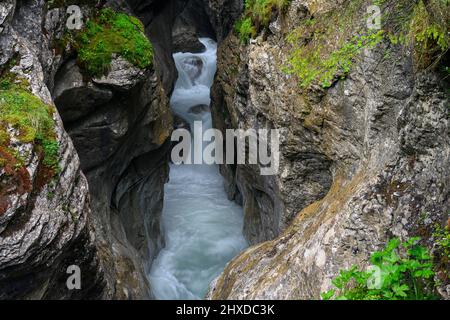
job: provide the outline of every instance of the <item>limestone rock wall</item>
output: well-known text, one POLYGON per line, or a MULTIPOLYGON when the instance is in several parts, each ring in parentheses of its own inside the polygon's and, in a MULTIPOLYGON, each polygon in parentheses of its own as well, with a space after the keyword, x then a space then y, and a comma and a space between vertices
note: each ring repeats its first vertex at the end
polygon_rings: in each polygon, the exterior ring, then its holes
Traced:
MULTIPOLYGON (((146 274, 153 259, 163 245, 159 222, 163 199, 163 186, 168 176, 166 140, 172 129, 172 118, 169 108, 167 94, 155 68, 140 70, 119 57, 114 57, 109 75, 95 79, 87 79, 76 64, 73 52, 55 46, 55 41, 63 35, 67 15, 65 7, 49 9, 45 1, 8 1, 0 3, 0 64, 4 69, 13 58, 19 62, 10 71, 29 81, 32 93, 49 105, 56 105, 55 128, 59 145, 59 166, 61 170, 51 182, 38 186, 41 158, 27 145, 26 167, 32 186, 24 191, 18 188, 7 193, 8 197, 1 201, 8 203, 7 211, 0 216, 0 298, 114 299, 143 299, 152 297, 146 274), (82 290, 66 290, 67 267, 71 265, 80 265, 82 276, 82 290)), ((86 18, 95 8, 91 5, 84 5, 82 9, 86 18)), ((124 2, 120 2, 124 11, 132 11, 124 2)), ((2 180, 2 190, 7 186, 2 180)), ((1 171, 2 179, 7 176, 1 171)))
POLYGON ((229 36, 220 45, 218 73, 213 91, 213 109, 215 125, 221 128, 278 128, 282 131, 281 148, 281 166, 279 174, 271 177, 261 177, 256 166, 223 166, 221 170, 227 181, 226 186, 229 196, 244 204, 245 234, 254 245, 230 262, 223 273, 211 286, 208 299, 316 299, 331 286, 331 281, 340 270, 355 264, 363 266, 367 264, 371 252, 382 248, 387 240, 395 236, 403 238, 420 235, 428 246, 433 224, 446 224, 450 207, 448 166, 450 154, 448 95, 441 77, 433 72, 417 72, 413 66, 411 52, 402 48, 391 49, 391 56, 385 57, 386 42, 371 50, 367 49, 358 57, 348 77, 326 90, 319 88, 301 92, 295 78, 280 71, 287 58, 286 34, 309 14, 334 5, 332 1, 305 1, 293 0, 287 13, 271 23, 270 32, 242 46, 234 34, 229 36))
MULTIPOLYGON (((64 129, 60 116, 56 112, 54 116, 56 137, 59 143, 59 162, 60 172, 48 183, 42 185, 43 160, 38 151, 32 144, 19 144, 15 147, 23 154, 25 166, 23 176, 30 184, 29 188, 22 188, 19 183, 8 184, 8 173, 2 168, 0 172, 2 195, 2 203, 6 203, 6 211, 0 214, 0 299, 39 299, 46 298, 55 299, 100 298, 113 296, 112 287, 108 286, 96 245, 95 233, 91 221, 92 215, 88 183, 80 167, 80 162, 72 142, 64 129), (81 290, 68 291, 66 285, 67 275, 66 270, 69 265, 77 265, 82 269, 84 284, 81 290), (10 188, 6 196, 3 192, 6 188, 10 188)), ((22 6, 14 1, 5 1, 0 4, 0 65, 5 66, 12 57, 19 57, 11 72, 28 81, 32 93, 47 104, 53 104, 50 92, 44 81, 49 72, 46 58, 52 59, 47 46, 49 38, 42 33, 37 33, 35 28, 40 28, 40 22, 46 20, 42 1, 30 2, 22 6)))

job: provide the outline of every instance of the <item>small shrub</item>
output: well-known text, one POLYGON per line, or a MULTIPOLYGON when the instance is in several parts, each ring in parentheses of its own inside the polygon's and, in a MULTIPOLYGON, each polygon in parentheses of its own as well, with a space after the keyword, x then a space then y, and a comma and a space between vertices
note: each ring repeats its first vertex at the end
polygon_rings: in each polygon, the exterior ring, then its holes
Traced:
POLYGON ((384 250, 373 253, 370 259, 372 266, 368 271, 363 271, 354 266, 349 270, 345 270, 341 271, 338 277, 333 280, 333 285, 337 288, 321 294, 323 299, 354 300, 424 300, 435 299, 435 286, 433 278, 435 274, 433 270, 432 258, 427 249, 417 244, 420 238, 412 238, 402 244, 399 239, 391 239, 384 250), (374 269, 379 270, 378 275, 375 274, 374 269))

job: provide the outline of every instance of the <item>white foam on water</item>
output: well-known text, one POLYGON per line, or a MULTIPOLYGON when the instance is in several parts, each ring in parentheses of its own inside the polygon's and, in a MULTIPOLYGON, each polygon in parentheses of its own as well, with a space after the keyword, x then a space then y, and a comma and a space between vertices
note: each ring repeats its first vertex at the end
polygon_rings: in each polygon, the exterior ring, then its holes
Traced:
MULTIPOLYGON (((158 299, 202 299, 206 293, 210 282, 221 273, 227 263, 248 245, 242 234, 243 222, 242 207, 228 200, 223 185, 224 181, 216 165, 170 165, 170 182, 165 185, 165 197, 162 218, 162 227, 164 231, 166 245, 154 262, 149 277, 154 295, 158 299)), ((171 100, 172 110, 191 124, 196 120, 202 120, 205 130, 211 127, 211 113, 193 114, 188 112, 193 105, 210 105, 210 91, 216 70, 216 61, 217 45, 212 39, 202 38, 199 40, 206 46, 206 51, 198 54, 186 53, 175 53, 174 58, 179 74, 171 100), (201 71, 199 75, 191 61, 201 59, 201 71)))

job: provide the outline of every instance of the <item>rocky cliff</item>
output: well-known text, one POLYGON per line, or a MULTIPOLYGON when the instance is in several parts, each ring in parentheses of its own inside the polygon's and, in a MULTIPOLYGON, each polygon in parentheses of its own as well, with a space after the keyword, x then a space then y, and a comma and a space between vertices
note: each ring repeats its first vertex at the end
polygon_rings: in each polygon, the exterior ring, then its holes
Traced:
MULTIPOLYGON (((7 126, 8 138, 2 141, 2 158, 13 164, 16 168, 1 167, 1 196, 2 208, 0 216, 0 298, 71 298, 112 296, 111 288, 107 284, 96 246, 96 240, 91 222, 91 205, 87 181, 80 168, 79 158, 58 114, 53 107, 52 130, 58 143, 57 171, 45 163, 45 155, 37 140, 20 141, 20 132, 10 127, 2 117, 2 126, 7 126), (86 285, 79 291, 68 291, 66 287, 66 268, 71 265, 77 265, 83 270, 86 285)), ((24 96, 31 100, 34 97, 44 105, 53 106, 51 95, 45 81, 51 72, 48 67, 53 58, 49 46, 49 36, 37 32, 45 19, 44 2, 19 5, 16 1, 8 1, 0 3, 1 36, 0 40, 3 90, 11 82, 5 79, 5 73, 11 73, 14 79, 23 79, 26 85, 24 96)), ((3 103, 6 96, 2 95, 3 103)))
MULTIPOLYGON (((142 68, 117 55, 113 57, 108 71, 102 75, 88 76, 77 58, 77 48, 68 44, 65 25, 68 18, 65 7, 39 1, 7 1, 0 4, 0 64, 2 68, 2 98, 17 102, 24 97, 48 107, 53 116, 48 141, 37 135, 32 139, 23 139, 23 131, 40 131, 34 123, 40 119, 31 118, 29 127, 23 128, 11 117, 2 117, 2 127, 8 135, 2 142, 2 149, 0 235, 0 298, 100 298, 141 299, 152 296, 146 274, 152 260, 163 244, 159 224, 163 195, 163 187, 168 175, 166 140, 172 129, 172 119, 168 104, 168 98, 153 66, 142 68), (66 288, 67 267, 75 264, 81 268, 82 289, 70 291, 66 288), (16 90, 24 93, 16 97, 16 90)), ((81 7, 85 21, 96 14, 95 1, 81 7)), ((131 10, 123 1, 121 10, 129 14, 131 10)), ((159 11, 154 9, 153 13, 157 18, 159 11)))
MULTIPOLYGON (((331 286, 331 280, 343 269, 356 265, 366 267, 371 253, 382 248, 390 238, 422 237, 422 244, 434 251, 434 227, 448 224, 450 205, 449 171, 450 155, 449 114, 448 38, 431 19, 423 26, 424 16, 438 20, 449 19, 434 8, 432 0, 394 1, 400 10, 386 10, 382 31, 367 31, 367 8, 372 2, 364 0, 337 0, 247 1, 245 7, 242 0, 116 0, 80 1, 85 27, 80 31, 67 31, 67 7, 75 1, 30 1, 2 0, 0 10, 0 299, 151 299, 151 286, 146 275, 158 251, 164 246, 160 222, 164 185, 168 176, 168 142, 173 126, 168 100, 177 76, 172 52, 204 50, 197 38, 207 36, 219 41, 218 70, 212 92, 212 114, 216 129, 280 129, 280 172, 264 177, 258 165, 221 165, 228 197, 244 207, 244 234, 252 246, 230 262, 223 273, 211 285, 207 299, 316 299, 331 286), (81 268, 82 289, 67 290, 68 267, 74 265, 81 268), (407 34, 397 21, 409 21, 407 34)), ((444 298, 450 295, 448 277, 443 279, 439 291, 444 298)))
MULTIPOLYGON (((230 197, 243 204, 245 215, 244 233, 253 246, 229 263, 223 274, 212 284, 208 297, 214 299, 316 299, 331 286, 331 281, 340 271, 353 265, 367 266, 370 253, 380 248, 392 237, 405 238, 418 235, 432 248, 431 233, 435 224, 446 225, 450 208, 449 191, 449 169, 450 151, 448 101, 448 83, 438 68, 422 70, 415 65, 414 49, 384 40, 361 50, 354 58, 348 74, 341 74, 325 84, 315 83, 301 86, 301 76, 286 71, 287 62, 304 47, 311 50, 333 45, 337 39, 348 37, 356 20, 366 22, 365 8, 371 4, 367 1, 352 1, 363 6, 350 15, 336 6, 353 7, 349 2, 293 0, 285 9, 271 15, 266 28, 252 31, 257 35, 247 43, 242 30, 240 40, 236 32, 228 36, 221 44, 218 57, 219 65, 212 96, 215 125, 223 130, 227 128, 276 128, 281 130, 280 163, 279 175, 261 176, 259 166, 222 166, 221 171, 226 179, 226 189, 230 197), (311 29, 323 27, 319 23, 325 23, 322 36, 307 36, 311 29), (339 28, 343 20, 346 26, 339 28)), ((311 58, 303 70, 320 65, 326 56, 311 58)), ((448 295, 449 287, 444 285, 441 294, 448 295)), ((296 61, 308 55, 304 52, 296 61)), ((338 57, 339 51, 330 57, 338 57)))

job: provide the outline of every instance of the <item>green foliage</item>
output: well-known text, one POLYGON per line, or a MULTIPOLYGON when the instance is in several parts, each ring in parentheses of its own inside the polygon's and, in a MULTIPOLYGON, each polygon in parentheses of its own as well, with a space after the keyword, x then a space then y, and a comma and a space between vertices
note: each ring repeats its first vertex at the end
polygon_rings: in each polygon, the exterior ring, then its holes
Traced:
POLYGON ((244 17, 238 21, 235 26, 235 30, 238 34, 242 42, 247 42, 257 34, 262 28, 266 28, 271 21, 273 13, 276 12, 280 13, 287 7, 291 0, 245 0, 244 7, 244 17))
POLYGON ((121 13, 114 12, 112 9, 106 8, 100 11, 99 15, 87 22, 84 29, 79 32, 72 43, 75 48, 78 52, 78 60, 90 76, 101 76, 108 72, 114 54, 120 55, 135 66, 143 69, 148 67, 152 64, 153 58, 153 47, 145 35, 142 23, 134 17, 121 13))
POLYGON ((323 299, 354 300, 428 300, 437 298, 434 294, 435 285, 433 278, 435 274, 433 270, 432 258, 427 249, 417 244, 420 238, 412 238, 402 244, 399 239, 391 239, 384 250, 373 253, 370 260, 372 265, 368 270, 364 271, 360 270, 355 266, 348 270, 341 271, 338 277, 333 280, 333 285, 337 288, 321 294, 323 299))
POLYGON ((315 83, 327 89, 337 80, 346 76, 350 70, 354 60, 363 49, 373 47, 383 39, 383 31, 367 30, 361 26, 361 18, 366 16, 366 6, 363 0, 348 0, 342 6, 342 10, 331 10, 306 19, 285 38, 291 47, 289 57, 282 69, 286 73, 296 75, 300 88, 308 88, 315 83))
POLYGON ((38 137, 38 141, 41 146, 43 147, 44 153, 44 157, 43 162, 44 166, 57 170, 58 168, 59 143, 57 141, 54 137, 48 137, 42 136, 44 137, 38 137))
MULTIPOLYGON (((18 164, 22 163, 17 154, 10 146, 10 136, 7 130, 9 126, 18 130, 19 134, 18 138, 21 143, 30 143, 43 148, 43 164, 50 169, 57 169, 58 163, 58 155, 59 145, 55 136, 53 115, 54 111, 52 107, 44 103, 37 97, 31 93, 27 87, 19 81, 8 76, 1 79, 0 94, 0 147, 3 154, 9 154, 18 164)), ((7 165, 7 160, 3 158, 2 166, 7 165)))
POLYGON ((250 17, 248 17, 238 21, 235 26, 235 29, 239 36, 240 40, 244 43, 246 43, 252 38, 256 35, 256 30, 252 23, 252 21, 250 17))
POLYGON ((399 44, 406 46, 413 46, 416 65, 420 68, 426 68, 437 63, 448 49, 450 42, 449 25, 450 27, 450 1, 446 0, 378 0, 378 5, 382 7, 384 13, 383 26, 389 38, 394 45, 399 44))
POLYGON ((283 70, 287 73, 296 75, 299 80, 300 87, 306 88, 316 83, 325 88, 329 87, 337 80, 346 76, 350 70, 354 59, 364 48, 372 48, 386 38, 393 45, 413 46, 417 68, 425 68, 435 65, 449 49, 449 0, 379 0, 374 3, 381 6, 383 23, 382 30, 378 31, 367 30, 366 23, 367 2, 359 0, 347 0, 341 6, 343 10, 334 10, 319 14, 306 20, 286 37, 292 48, 290 56, 283 70))
POLYGON ((383 32, 379 31, 365 35, 358 35, 345 42, 336 50, 326 54, 323 46, 318 46, 313 48, 301 46, 292 51, 291 55, 288 61, 288 65, 283 70, 289 74, 295 74, 299 80, 300 86, 305 89, 315 81, 318 81, 322 87, 327 88, 331 86, 336 78, 345 76, 349 73, 354 58, 365 48, 372 48, 383 39, 383 32))

